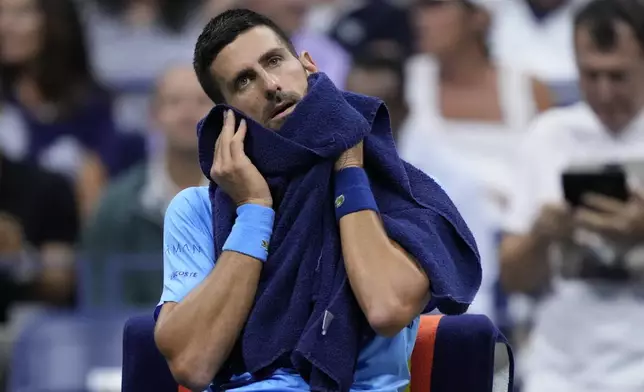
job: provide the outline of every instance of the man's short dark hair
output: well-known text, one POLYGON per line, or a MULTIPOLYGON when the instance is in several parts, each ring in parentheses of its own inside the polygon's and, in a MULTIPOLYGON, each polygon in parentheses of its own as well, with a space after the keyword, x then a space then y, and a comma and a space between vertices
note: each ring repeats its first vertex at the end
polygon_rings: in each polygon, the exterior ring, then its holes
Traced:
POLYGON ((641 48, 644 52, 644 0, 593 0, 581 8, 576 14, 574 23, 576 32, 581 27, 587 28, 593 41, 597 48, 603 51, 608 51, 613 50, 618 43, 618 33, 616 27, 617 23, 624 23, 631 28, 641 48))
POLYGON ((262 15, 247 9, 233 9, 224 12, 211 19, 204 28, 197 41, 194 53, 193 65, 199 81, 206 94, 216 103, 220 103, 224 101, 223 97, 210 71, 210 67, 222 49, 231 43, 240 35, 253 28, 263 26, 267 27, 276 33, 293 55, 297 56, 294 46, 285 32, 270 19, 262 15))

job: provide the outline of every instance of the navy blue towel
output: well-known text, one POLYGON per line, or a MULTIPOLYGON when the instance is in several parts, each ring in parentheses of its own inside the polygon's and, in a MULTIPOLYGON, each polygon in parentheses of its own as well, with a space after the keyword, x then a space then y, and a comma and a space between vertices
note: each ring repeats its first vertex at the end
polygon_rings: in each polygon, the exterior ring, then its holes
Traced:
MULTIPOLYGON (((259 378, 280 367, 294 368, 303 376, 314 391, 348 391, 352 383, 358 354, 365 341, 374 336, 350 288, 342 256, 340 239, 333 206, 333 168, 335 160, 347 149, 364 140, 365 167, 388 235, 416 258, 431 281, 432 300, 426 311, 436 308, 450 315, 465 312, 480 286, 481 268, 475 242, 468 228, 450 199, 436 182, 398 157, 391 132, 388 113, 382 101, 375 98, 339 91, 324 73, 310 75, 308 93, 278 132, 266 129, 249 118, 245 147, 246 153, 267 180, 273 196, 276 218, 267 261, 263 269, 254 305, 235 350, 218 376, 219 380, 247 371, 259 378), (330 323, 326 334, 321 334, 324 315, 330 323)), ((213 216, 215 256, 219 257, 235 219, 235 206, 229 197, 212 182, 210 188, 213 216)), ((213 159, 215 141, 221 129, 225 105, 217 105, 198 127, 200 165, 208 178, 213 159)))

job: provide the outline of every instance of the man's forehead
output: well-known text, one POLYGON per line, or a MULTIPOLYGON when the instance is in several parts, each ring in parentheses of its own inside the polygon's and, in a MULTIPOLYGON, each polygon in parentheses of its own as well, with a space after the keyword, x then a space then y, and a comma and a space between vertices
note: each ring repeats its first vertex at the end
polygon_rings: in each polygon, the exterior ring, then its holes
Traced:
POLYGON ((265 26, 259 26, 248 30, 241 34, 233 41, 222 49, 215 59, 212 65, 212 70, 216 71, 215 74, 223 78, 229 78, 241 70, 246 68, 251 67, 257 63, 262 55, 271 50, 284 47, 284 44, 278 35, 271 29, 265 26))

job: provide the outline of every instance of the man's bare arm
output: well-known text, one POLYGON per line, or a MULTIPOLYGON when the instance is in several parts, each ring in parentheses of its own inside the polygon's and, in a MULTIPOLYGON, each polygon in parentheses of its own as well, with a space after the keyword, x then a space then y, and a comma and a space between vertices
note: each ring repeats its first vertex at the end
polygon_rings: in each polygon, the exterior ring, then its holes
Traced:
MULTIPOLYGON (((379 214, 369 209, 344 215, 339 221, 339 227, 346 270, 354 294, 369 323, 378 334, 385 336, 394 336, 420 314, 430 300, 429 279, 414 259, 388 237, 379 214)), ((363 168, 363 142, 345 151, 337 160, 334 166, 336 173, 348 168, 363 168)))
MULTIPOLYGON (((235 252, 224 251, 205 281, 194 289, 179 303, 164 306, 155 330, 155 339, 161 353, 166 357, 174 377, 184 386, 201 391, 207 387, 229 355, 252 307, 262 267, 261 260, 235 252)), ((265 180, 244 152, 244 139, 248 128, 243 119, 236 133, 234 113, 230 110, 225 113, 224 125, 215 147, 215 156, 210 176, 237 206, 248 205, 258 205, 269 209, 273 206, 270 191, 265 180)), ((269 224, 264 218, 263 226, 269 224)), ((272 217, 270 227, 266 230, 272 230, 272 217)))
POLYGON ((378 214, 372 211, 361 211, 341 217, 339 224, 345 265, 351 286, 359 304, 372 328, 379 334, 385 336, 394 336, 420 314, 430 299, 429 290, 430 282, 423 270, 399 245, 389 239, 378 214))
POLYGON ((508 234, 504 236, 500 249, 500 280, 505 290, 509 292, 515 292, 532 293, 543 288, 550 280, 549 248, 552 243, 568 244, 571 240, 573 229, 572 223, 573 217, 570 208, 564 205, 554 204, 543 205, 532 227, 529 231, 523 234, 508 234))
POLYGON ((205 390, 229 355, 235 343, 252 307, 262 267, 262 261, 234 252, 224 252, 216 263, 214 268, 207 278, 179 303, 165 303, 159 316, 155 332, 155 340, 159 349, 168 361, 172 374, 179 383, 194 390, 205 390))
POLYGON ((535 234, 530 233, 523 235, 517 235, 509 234, 505 235, 501 243, 500 250, 500 280, 503 287, 508 293, 531 293, 542 288, 549 281, 550 275, 550 265, 548 262, 548 242, 535 234))

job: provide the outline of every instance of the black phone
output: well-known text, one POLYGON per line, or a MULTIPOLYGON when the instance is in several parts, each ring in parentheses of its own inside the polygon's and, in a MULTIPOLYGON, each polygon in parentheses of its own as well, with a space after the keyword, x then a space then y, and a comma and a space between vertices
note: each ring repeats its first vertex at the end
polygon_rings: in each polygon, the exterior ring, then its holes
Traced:
POLYGON ((603 167, 601 170, 580 169, 567 171, 562 174, 562 180, 565 199, 572 207, 578 207, 583 205, 583 199, 584 195, 592 193, 607 196, 624 202, 628 200, 630 192, 629 192, 626 173, 620 166, 611 165, 603 167))

